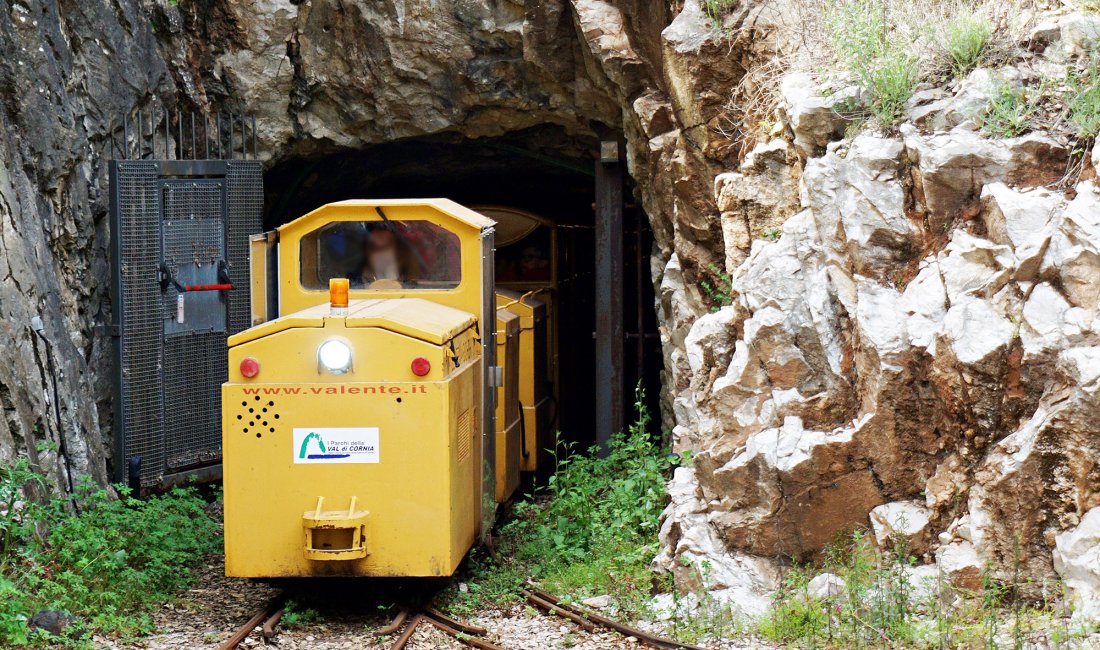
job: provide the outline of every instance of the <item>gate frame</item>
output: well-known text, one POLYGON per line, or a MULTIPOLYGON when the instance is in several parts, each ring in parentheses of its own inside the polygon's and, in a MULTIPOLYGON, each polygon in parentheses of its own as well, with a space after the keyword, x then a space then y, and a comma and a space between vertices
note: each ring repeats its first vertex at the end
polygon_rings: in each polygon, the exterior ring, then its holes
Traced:
MULTIPOLYGON (((149 490, 164 489, 196 480, 203 482, 219 480, 221 476, 221 462, 195 466, 184 471, 169 472, 165 460, 159 467, 156 479, 141 481, 141 467, 127 456, 127 392, 123 375, 125 347, 123 341, 127 325, 123 302, 122 215, 120 177, 129 163, 153 164, 157 174, 154 182, 157 193, 157 220, 164 218, 160 192, 165 180, 220 179, 223 183, 223 214, 225 257, 229 262, 234 243, 230 236, 233 208, 248 209, 233 203, 233 166, 251 167, 259 179, 258 205, 254 215, 254 231, 262 231, 262 166, 253 153, 252 159, 179 160, 175 159, 157 160, 124 158, 109 161, 109 226, 111 234, 109 251, 111 274, 110 294, 112 306, 109 330, 112 341, 112 357, 115 365, 112 378, 114 475, 115 482, 128 484, 135 497, 149 490)), ((238 243, 244 256, 239 268, 229 267, 235 288, 226 308, 226 337, 249 326, 250 294, 248 259, 248 231, 238 243), (238 309, 242 312, 234 322, 234 314, 238 309), (235 300, 243 304, 234 310, 235 300)), ((163 434, 166 418, 163 400, 163 354, 165 342, 162 328, 158 345, 161 363, 159 368, 160 416, 158 427, 163 434)), ((156 244, 159 258, 163 257, 162 244, 158 235, 156 244)))

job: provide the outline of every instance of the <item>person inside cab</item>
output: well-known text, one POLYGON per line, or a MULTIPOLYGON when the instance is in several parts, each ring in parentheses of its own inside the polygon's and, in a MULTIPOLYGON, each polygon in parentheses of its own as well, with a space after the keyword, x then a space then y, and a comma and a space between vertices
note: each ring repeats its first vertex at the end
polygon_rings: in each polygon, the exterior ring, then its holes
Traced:
POLYGON ((417 266, 407 242, 393 230, 385 225, 380 225, 367 230, 363 252, 363 262, 360 269, 349 277, 351 288, 366 289, 399 289, 415 285, 417 277, 417 266))

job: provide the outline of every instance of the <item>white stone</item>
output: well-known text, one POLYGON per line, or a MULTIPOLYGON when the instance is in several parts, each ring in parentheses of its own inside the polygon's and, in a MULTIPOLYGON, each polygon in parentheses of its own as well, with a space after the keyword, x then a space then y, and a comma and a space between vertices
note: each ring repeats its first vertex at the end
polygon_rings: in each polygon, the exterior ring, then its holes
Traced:
POLYGON ((653 563, 656 568, 674 573, 689 583, 703 581, 706 590, 721 591, 735 615, 750 617, 760 616, 768 610, 771 603, 769 594, 779 586, 779 573, 771 560, 728 551, 714 528, 709 524, 706 505, 699 497, 694 468, 679 467, 674 472, 669 485, 670 502, 663 513, 659 535, 661 550, 653 563))
POLYGON ((1000 290, 1011 278, 1015 260, 1010 248, 971 235, 962 230, 956 230, 939 261, 940 271, 944 279, 948 299, 953 303, 967 296, 990 298, 1000 290))
POLYGON ((1072 594, 1073 604, 1073 615, 1075 619, 1100 620, 1100 507, 1095 507, 1085 513, 1076 527, 1060 534, 1055 537, 1055 548, 1053 554, 1054 567, 1072 594))
POLYGON ((1081 12, 1073 12, 1059 19, 1060 35, 1064 52, 1070 56, 1084 56, 1095 50, 1100 43, 1100 16, 1081 12))
POLYGON ((930 513, 923 504, 913 501, 902 501, 884 504, 873 509, 870 513, 870 520, 877 543, 882 548, 892 548, 896 540, 899 536, 907 541, 909 552, 920 553, 927 547, 927 537, 930 513))
POLYGON ((1017 261, 1016 280, 1029 280, 1037 274, 1044 254, 1052 236, 1053 224, 1061 209, 1062 202, 1059 196, 1043 188, 1023 192, 1010 189, 1003 183, 994 183, 984 187, 982 193, 983 207, 983 220, 990 237, 995 243, 1011 246, 1017 261))
POLYGON ((806 588, 807 595, 811 598, 819 600, 838 597, 844 594, 846 589, 846 582, 840 577, 832 573, 823 573, 816 576, 809 581, 806 588))
POLYGON ((964 540, 958 540, 940 547, 936 553, 936 561, 940 570, 949 581, 956 586, 964 589, 977 590, 981 585, 982 562, 971 543, 964 540))
POLYGON ((907 285, 901 299, 901 307, 908 316, 906 331, 911 345, 927 349, 930 354, 934 354, 935 337, 947 312, 947 294, 938 263, 934 258, 923 262, 916 277, 907 285))
POLYGON ((944 320, 944 330, 951 342, 951 348, 959 362, 970 365, 979 363, 992 354, 1006 348, 1015 334, 1015 329, 1011 322, 1002 315, 996 312, 987 301, 971 298, 965 298, 952 305, 944 320))
POLYGON ((602 595, 583 599, 581 602, 584 606, 595 609, 605 609, 609 607, 611 600, 609 595, 602 595))
POLYGON ((833 108, 842 99, 822 96, 818 91, 813 79, 808 74, 796 72, 784 76, 780 84, 780 92, 783 102, 783 109, 794 134, 795 145, 807 156, 814 156, 817 150, 843 134, 846 122, 845 118, 833 108))

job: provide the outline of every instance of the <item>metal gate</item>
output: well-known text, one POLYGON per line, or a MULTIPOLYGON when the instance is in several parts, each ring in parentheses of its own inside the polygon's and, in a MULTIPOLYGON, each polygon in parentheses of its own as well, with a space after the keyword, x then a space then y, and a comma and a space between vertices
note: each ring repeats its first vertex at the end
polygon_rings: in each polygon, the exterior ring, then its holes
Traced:
MULTIPOLYGON (((140 489, 167 487, 193 476, 209 479, 221 476, 220 389, 227 377, 227 337, 250 326, 248 266, 249 236, 262 230, 262 169, 253 152, 253 160, 122 159, 110 161, 110 211, 112 242, 112 328, 116 360, 115 403, 115 479, 140 489)), ((183 149, 183 134, 171 149, 166 137, 165 159, 183 149)), ((151 152, 156 153, 155 135, 151 152)))

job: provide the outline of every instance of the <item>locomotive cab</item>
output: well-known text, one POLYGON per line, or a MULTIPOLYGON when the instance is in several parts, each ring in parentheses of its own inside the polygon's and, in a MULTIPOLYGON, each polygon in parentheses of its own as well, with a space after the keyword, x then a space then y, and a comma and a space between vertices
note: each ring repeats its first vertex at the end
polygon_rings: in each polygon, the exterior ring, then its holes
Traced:
POLYGON ((496 394, 504 373, 496 364, 496 307, 493 292, 493 221, 448 200, 348 201, 327 205, 252 241, 253 327, 229 339, 229 380, 222 387, 226 574, 239 577, 344 576, 446 576, 452 573, 472 544, 491 527, 496 491, 496 394))

